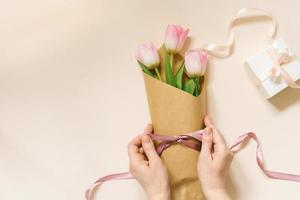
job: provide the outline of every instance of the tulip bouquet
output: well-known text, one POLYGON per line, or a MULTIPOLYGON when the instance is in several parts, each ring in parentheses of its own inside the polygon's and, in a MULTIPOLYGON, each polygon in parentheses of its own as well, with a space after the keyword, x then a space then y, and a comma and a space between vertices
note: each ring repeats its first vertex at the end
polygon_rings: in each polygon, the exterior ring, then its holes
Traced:
MULTIPOLYGON (((164 44, 158 49, 151 43, 146 43, 139 46, 136 53, 136 58, 142 70, 144 78, 149 110, 154 130, 154 133, 164 135, 179 135, 192 132, 203 128, 203 119, 206 112, 206 91, 204 78, 207 62, 207 53, 199 49, 187 51, 182 55, 184 46, 188 37, 188 31, 177 25, 169 25, 166 30, 164 44)), ((174 144, 160 155, 168 170, 170 179, 172 200, 200 200, 204 198, 200 187, 196 168, 199 152, 185 147, 178 144, 174 144)))
POLYGON ((195 96, 199 95, 201 91, 201 84, 203 81, 203 75, 205 74, 207 62, 207 53, 199 49, 191 50, 186 52, 183 60, 180 54, 188 37, 188 29, 184 30, 181 26, 175 25, 168 25, 165 35, 164 47, 161 48, 163 56, 164 63, 162 63, 157 48, 151 42, 145 43, 139 46, 136 53, 136 58, 138 62, 144 73, 159 80, 164 81, 168 84, 182 90, 187 92, 195 96), (165 77, 162 78, 160 70, 164 64, 165 72, 164 71, 165 77), (178 69, 175 69, 176 58, 181 61, 178 69))

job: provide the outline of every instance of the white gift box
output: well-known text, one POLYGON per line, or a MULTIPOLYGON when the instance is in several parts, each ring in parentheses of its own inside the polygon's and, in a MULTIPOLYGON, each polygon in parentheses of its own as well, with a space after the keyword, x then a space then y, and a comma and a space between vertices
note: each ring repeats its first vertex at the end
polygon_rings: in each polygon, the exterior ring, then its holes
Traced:
POLYGON ((276 50, 277 54, 281 52, 287 52, 288 56, 290 60, 281 66, 283 70, 285 70, 292 80, 296 81, 300 79, 300 64, 299 60, 295 57, 294 53, 289 49, 284 40, 280 38, 280 39, 275 40, 272 44, 262 51, 259 52, 245 61, 245 67, 249 72, 258 88, 262 91, 263 94, 267 99, 272 97, 277 94, 281 91, 288 87, 288 85, 278 74, 276 79, 271 76, 272 72, 272 68, 277 65, 274 60, 270 54, 270 52, 276 50))

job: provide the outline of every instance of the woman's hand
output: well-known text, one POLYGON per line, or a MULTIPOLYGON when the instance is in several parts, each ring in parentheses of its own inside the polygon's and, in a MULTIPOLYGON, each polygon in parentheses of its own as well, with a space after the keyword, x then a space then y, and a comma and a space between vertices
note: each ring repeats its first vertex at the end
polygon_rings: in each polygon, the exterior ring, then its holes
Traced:
POLYGON ((151 134, 153 129, 151 124, 149 124, 144 131, 144 134, 139 135, 128 144, 128 150, 130 165, 130 171, 132 174, 138 181, 141 185, 145 191, 149 200, 170 200, 170 189, 167 170, 162 161, 156 152, 152 139, 146 134, 151 134))
POLYGON ((206 116, 204 121, 206 126, 206 134, 203 135, 202 142, 202 148, 201 152, 199 156, 198 167, 198 173, 200 181, 204 194, 208 200, 226 200, 230 198, 226 190, 226 182, 229 170, 230 165, 233 158, 233 154, 227 146, 223 137, 220 133, 214 126, 212 122, 208 116, 206 116))

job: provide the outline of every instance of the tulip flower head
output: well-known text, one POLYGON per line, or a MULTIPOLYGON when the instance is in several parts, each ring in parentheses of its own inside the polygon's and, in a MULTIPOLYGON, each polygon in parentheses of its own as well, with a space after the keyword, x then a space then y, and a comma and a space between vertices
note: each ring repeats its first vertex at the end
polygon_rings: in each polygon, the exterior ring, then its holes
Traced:
POLYGON ((189 29, 184 30, 181 26, 177 25, 168 25, 165 35, 165 46, 168 52, 172 54, 179 53, 177 52, 181 51, 188 36, 189 29))
POLYGON ((158 51, 155 46, 150 42, 148 42, 143 44, 139 46, 138 47, 136 53, 136 59, 150 69, 150 70, 158 67, 160 62, 160 57, 159 59, 158 51))
POLYGON ((207 65, 207 54, 206 52, 199 49, 195 49, 197 50, 191 50, 185 53, 185 63, 186 73, 192 78, 203 76, 205 73, 207 65))
POLYGON ((179 25, 168 25, 165 34, 164 43, 164 47, 163 52, 158 52, 157 48, 150 42, 138 46, 135 56, 144 74, 148 76, 163 82, 178 89, 182 90, 196 97, 200 95, 203 87, 202 85, 204 82, 204 75, 206 70, 208 57, 207 52, 199 49, 191 50, 186 52, 184 57, 184 61, 182 61, 182 56, 177 54, 183 53, 183 48, 186 41, 188 37, 189 29, 185 29, 179 25), (163 59, 163 63, 160 65, 160 58, 163 59), (161 55, 158 53, 163 53, 161 55))

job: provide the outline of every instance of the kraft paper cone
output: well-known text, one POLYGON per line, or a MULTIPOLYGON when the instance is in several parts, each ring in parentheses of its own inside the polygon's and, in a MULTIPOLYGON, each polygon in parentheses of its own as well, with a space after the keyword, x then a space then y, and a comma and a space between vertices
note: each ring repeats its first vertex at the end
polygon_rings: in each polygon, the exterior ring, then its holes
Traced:
MULTIPOLYGON (((205 87, 202 88, 201 94, 197 97, 158 80, 144 73, 143 73, 145 84, 149 108, 152 122, 154 129, 154 133, 165 135, 178 135, 195 131, 203 128, 203 119, 206 112, 206 94, 205 87)), ((175 144, 164 151, 161 157, 168 169, 171 187, 172 200, 200 200, 205 199, 201 190, 197 172, 197 165, 199 152, 196 151, 183 146, 179 144, 175 144)), ((165 67, 161 65, 160 69, 163 73, 165 67)))

